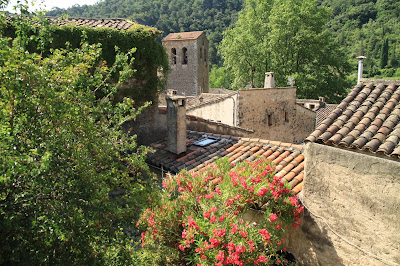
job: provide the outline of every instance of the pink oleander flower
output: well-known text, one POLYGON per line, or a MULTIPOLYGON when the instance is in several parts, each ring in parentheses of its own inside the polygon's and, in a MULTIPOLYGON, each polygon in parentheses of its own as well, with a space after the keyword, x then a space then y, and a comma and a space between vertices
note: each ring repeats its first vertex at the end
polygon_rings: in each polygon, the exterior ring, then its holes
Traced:
POLYGON ((218 255, 217 254, 216 259, 222 263, 224 261, 225 257, 225 253, 221 250, 219 250, 218 255))
POLYGON ((213 206, 207 211, 212 212, 216 212, 217 210, 218 209, 214 206, 213 206))
POLYGON ((203 211, 203 216, 207 219, 209 219, 210 215, 210 213, 205 211, 203 211))
POLYGON ((267 262, 267 258, 265 256, 261 255, 260 255, 258 259, 258 262, 265 263, 267 262))
POLYGON ((213 223, 216 221, 216 216, 212 215, 210 219, 210 222, 213 223))
POLYGON ((221 237, 222 239, 225 235, 227 230, 225 229, 217 228, 219 229, 215 229, 214 228, 213 233, 216 237, 221 237))
POLYGON ((238 230, 238 225, 236 224, 234 224, 230 232, 231 234, 235 234, 238 230))
POLYGON ((214 238, 210 238, 210 240, 209 240, 211 244, 212 244, 214 248, 216 247, 221 243, 218 239, 214 238))
POLYGON ((240 235, 244 238, 246 238, 248 236, 248 232, 246 231, 240 231, 240 235))
POLYGON ((262 229, 257 231, 264 237, 266 241, 269 241, 270 240, 270 236, 268 231, 266 229, 262 229))
POLYGON ((261 197, 265 195, 268 191, 268 188, 265 186, 264 186, 258 191, 257 195, 261 197))
POLYGON ((270 216, 270 218, 271 222, 275 222, 278 218, 276 214, 275 213, 271 213, 270 216))

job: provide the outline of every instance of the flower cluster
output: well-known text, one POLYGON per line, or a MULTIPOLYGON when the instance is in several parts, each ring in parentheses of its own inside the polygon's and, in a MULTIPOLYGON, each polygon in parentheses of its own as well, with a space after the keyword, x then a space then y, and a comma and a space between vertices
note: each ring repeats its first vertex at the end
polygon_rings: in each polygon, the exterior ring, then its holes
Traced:
POLYGON ((181 264, 194 261, 198 265, 237 265, 272 264, 286 263, 281 254, 286 248, 284 227, 300 225, 299 216, 303 210, 296 197, 292 195, 287 184, 274 175, 274 168, 264 159, 259 159, 252 162, 244 162, 237 165, 232 165, 226 160, 219 160, 216 164, 210 165, 195 173, 184 171, 175 176, 168 176, 163 183, 163 189, 159 203, 150 210, 144 211, 138 223, 146 230, 142 238, 142 244, 150 250, 158 249, 166 251, 162 260, 156 263, 181 264), (156 245, 164 245, 161 249, 156 245))

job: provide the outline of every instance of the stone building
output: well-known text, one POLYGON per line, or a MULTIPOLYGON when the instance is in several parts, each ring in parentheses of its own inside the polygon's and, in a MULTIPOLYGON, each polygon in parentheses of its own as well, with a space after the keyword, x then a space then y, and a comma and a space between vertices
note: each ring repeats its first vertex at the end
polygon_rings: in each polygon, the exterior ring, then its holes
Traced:
POLYGON ((209 88, 209 56, 208 58, 209 45, 208 41, 203 31, 196 31, 192 32, 169 33, 162 41, 168 55, 171 71, 168 76, 166 90, 174 89, 178 91, 178 95, 193 96, 197 96, 204 92, 208 92, 209 88))
POLYGON ((359 83, 351 92, 305 141, 305 173, 302 200, 307 209, 305 213, 300 233, 291 236, 294 255, 301 265, 400 265, 400 240, 399 236, 400 224, 400 194, 400 86, 392 84, 374 83, 366 84, 359 83))
POLYGON ((315 127, 315 112, 296 103, 296 87, 275 87, 274 76, 274 72, 267 72, 265 82, 264 88, 258 88, 244 89, 239 91, 238 116, 238 127, 254 129, 254 137, 258 137, 267 139, 293 143, 299 143, 313 131, 315 127))
MULTIPOLYGON (((300 143, 315 129, 316 119, 316 111, 310 109, 301 104, 297 103, 296 95, 297 87, 275 87, 274 72, 267 72, 264 88, 258 88, 244 89, 221 95, 208 101, 203 101, 193 106, 190 106, 187 111, 190 114, 213 120, 233 126, 248 129, 254 131, 251 136, 266 139, 294 143, 300 143)), ((199 98, 207 98, 209 94, 203 94, 199 98)))

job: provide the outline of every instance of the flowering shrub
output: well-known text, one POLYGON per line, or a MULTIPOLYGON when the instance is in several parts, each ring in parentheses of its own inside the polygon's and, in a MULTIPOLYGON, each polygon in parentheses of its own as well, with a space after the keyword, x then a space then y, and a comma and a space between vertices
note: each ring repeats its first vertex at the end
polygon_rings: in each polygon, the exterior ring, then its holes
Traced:
POLYGON ((232 165, 226 160, 220 160, 215 164, 209 165, 199 172, 192 172, 182 171, 175 176, 168 175, 163 183, 163 189, 158 203, 154 207, 143 212, 137 224, 145 230, 142 234, 143 257, 154 264, 172 264, 177 265, 191 263, 199 265, 256 265, 288 263, 281 254, 286 250, 284 234, 284 228, 289 225, 296 227, 300 224, 299 215, 303 209, 284 182, 274 175, 274 168, 264 159, 258 159, 252 162, 244 162, 237 165, 232 165), (253 217, 248 213, 256 213, 253 217))

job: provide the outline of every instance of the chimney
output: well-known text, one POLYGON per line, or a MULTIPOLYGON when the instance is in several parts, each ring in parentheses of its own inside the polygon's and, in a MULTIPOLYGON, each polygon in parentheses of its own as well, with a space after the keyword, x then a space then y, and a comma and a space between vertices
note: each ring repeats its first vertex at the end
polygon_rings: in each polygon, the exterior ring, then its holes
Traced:
POLYGON ((182 96, 178 96, 174 95, 175 96, 166 96, 167 106, 167 127, 168 133, 167 148, 171 153, 179 154, 185 152, 186 150, 186 97, 182 96))
POLYGON ((364 56, 358 56, 357 59, 359 60, 358 69, 358 77, 357 84, 360 83, 361 79, 362 79, 363 69, 363 59, 367 58, 364 56))
POLYGON ((273 88, 277 87, 275 85, 274 75, 274 72, 266 72, 265 75, 265 79, 264 88, 273 88))

